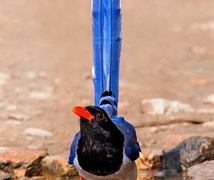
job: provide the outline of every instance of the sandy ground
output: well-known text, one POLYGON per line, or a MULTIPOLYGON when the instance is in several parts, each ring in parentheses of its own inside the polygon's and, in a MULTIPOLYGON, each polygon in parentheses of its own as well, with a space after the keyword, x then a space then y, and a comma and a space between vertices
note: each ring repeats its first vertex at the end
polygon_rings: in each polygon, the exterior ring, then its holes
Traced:
MULTIPOLYGON (((31 146, 46 148, 50 154, 68 154, 71 140, 80 127, 77 117, 70 112, 72 107, 78 105, 88 105, 93 104, 93 86, 91 78, 92 55, 91 34, 90 1, 70 0, 39 0, 35 1, 23 0, 1 0, 1 108, 1 133, 0 146, 31 146), (46 130, 52 134, 48 137, 33 136, 26 134, 26 128, 37 128, 46 130)), ((213 7, 212 0, 133 0, 122 0, 123 22, 123 37, 120 84, 119 114, 134 124, 144 121, 143 117, 141 101, 147 98, 161 98, 180 101, 189 104, 194 108, 211 109, 213 105, 204 103, 204 99, 214 91, 213 32, 213 7)), ((185 138, 194 135, 213 136, 213 125, 208 126, 200 124, 180 123, 167 125, 156 130, 149 127, 137 128, 138 139, 143 149, 147 149, 160 151, 173 146, 185 138)), ((214 119, 212 115, 210 122, 214 119)))

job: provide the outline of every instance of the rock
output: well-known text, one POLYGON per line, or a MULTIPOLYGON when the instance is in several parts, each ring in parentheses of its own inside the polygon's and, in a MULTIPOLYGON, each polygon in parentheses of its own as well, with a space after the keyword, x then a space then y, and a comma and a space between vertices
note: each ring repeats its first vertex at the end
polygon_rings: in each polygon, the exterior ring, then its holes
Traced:
POLYGON ((164 115, 162 114, 171 115, 169 114, 180 112, 178 111, 192 112, 195 110, 188 104, 183 103, 178 101, 173 101, 160 98, 156 98, 154 99, 146 99, 142 100, 142 109, 144 113, 154 115, 164 115))
POLYGON ((160 157, 158 155, 154 155, 154 154, 146 152, 142 152, 141 154, 140 152, 140 156, 136 161, 138 171, 139 170, 144 170, 153 169, 158 167, 160 163, 160 157))
POLYGON ((40 91, 35 91, 31 92, 29 96, 31 97, 29 98, 41 100, 44 99, 50 98, 52 95, 51 91, 44 91, 46 92, 40 91))
POLYGON ((14 170, 14 169, 11 162, 7 160, 0 160, 0 170, 5 173, 12 174, 13 174, 14 170))
POLYGON ((184 147, 180 152, 180 161, 183 167, 187 168, 199 163, 200 163, 206 160, 214 160, 214 138, 202 137, 193 137, 188 139, 183 142, 184 147))
MULTIPOLYGON (((204 103, 213 104, 214 104, 214 94, 212 94, 208 95, 204 100, 204 103)), ((214 111, 214 110, 213 109, 213 111, 214 111)))
POLYGON ((192 46, 190 49, 191 52, 197 54, 205 54, 206 53, 206 49, 204 47, 192 46))
POLYGON ((164 170, 177 170, 175 171, 180 172, 182 171, 182 167, 184 168, 188 168, 196 164, 201 163, 206 160, 213 160, 214 158, 214 139, 209 137, 192 137, 185 140, 179 144, 174 148, 163 153, 163 155, 161 158, 161 165, 164 170))
POLYGON ((22 122, 21 121, 13 120, 7 120, 5 123, 12 126, 17 126, 22 124, 22 122))
POLYGON ((59 156, 48 156, 42 160, 43 171, 43 175, 45 178, 46 179, 54 179, 58 178, 63 179, 69 179, 77 175, 78 175, 78 173, 76 169, 73 165, 69 165, 67 161, 67 157, 59 156))
POLYGON ((48 137, 54 136, 52 135, 54 134, 48 131, 43 129, 33 128, 28 128, 25 130, 25 134, 33 136, 48 137))
POLYGON ((28 120, 31 118, 29 116, 24 114, 18 113, 10 113, 8 118, 10 119, 17 120, 22 120, 20 121, 24 120, 28 120))
POLYGON ((194 180, 195 179, 211 179, 209 180, 213 179, 214 175, 214 160, 210 161, 206 161, 200 164, 198 164, 189 168, 187 172, 187 174, 189 178, 194 180))
POLYGON ((6 147, 0 146, 0 153, 3 152, 7 151, 8 149, 8 147, 6 147))
POLYGON ((38 77, 46 77, 46 72, 42 71, 37 72, 31 71, 27 71, 29 72, 26 72, 25 76, 26 74, 26 76, 29 80, 36 79, 38 77))
MULTIPOLYGON (((14 170, 14 174, 13 175, 14 179, 24 179, 22 178, 26 176, 25 175, 26 169, 24 168, 17 168, 15 169, 14 170)), ((25 179, 27 179, 26 177, 25 179)))
POLYGON ((37 73, 32 71, 28 71, 27 73, 26 71, 26 77, 30 80, 35 79, 37 77, 37 73))
POLYGON ((165 179, 168 180, 168 179, 171 180, 182 180, 187 178, 184 178, 182 173, 179 173, 175 170, 165 170, 163 171, 159 171, 155 173, 153 178, 159 180, 165 179))
POLYGON ((154 115, 159 114, 164 114, 165 112, 165 100, 163 99, 144 99, 143 101, 142 99, 142 104, 143 112, 145 113, 154 115))
POLYGON ((12 180, 13 178, 13 174, 9 173, 6 173, 0 170, 0 179, 3 180, 12 180))
POLYGON ((39 71, 38 74, 40 77, 46 77, 47 75, 45 71, 39 71))
POLYGON ((2 72, 0 72, 0 85, 2 85, 6 84, 9 79, 11 78, 9 74, 2 72))
POLYGON ((214 128, 214 121, 206 121, 208 122, 204 122, 202 125, 203 127, 207 127, 214 128))
POLYGON ((47 157, 47 152, 43 150, 25 148, 23 147, 2 147, 0 153, 0 180, 2 176, 1 172, 5 173, 3 174, 4 180, 7 177, 11 177, 8 179, 23 179, 25 175, 26 176, 30 177, 35 176, 42 176, 42 170, 41 161, 46 155, 47 157))
POLYGON ((195 110, 196 113, 207 114, 214 114, 214 108, 201 108, 203 109, 199 109, 195 110))
POLYGON ((5 108, 5 104, 1 102, 0 103, 0 109, 4 109, 5 108))
POLYGON ((34 160, 31 164, 28 165, 25 173, 25 176, 29 177, 38 176, 42 176, 42 167, 41 160, 45 157, 43 156, 39 156, 38 158, 34 160))
POLYGON ((10 104, 12 105, 7 105, 6 108, 7 111, 12 111, 17 110, 17 106, 15 105, 10 104))
POLYGON ((1 163, 9 162, 11 163, 13 167, 27 166, 31 164, 36 160, 42 158, 43 158, 48 155, 47 151, 43 150, 35 149, 31 149, 22 147, 3 147, 1 151, 0 152, 0 162, 1 162, 0 166, 3 164, 1 163))
POLYGON ((48 154, 45 150, 33 149, 21 147, 0 147, 0 179, 30 179, 34 180, 55 179, 73 179, 73 177, 79 175, 76 169, 73 165, 69 165, 67 161, 67 156, 48 156, 48 154))
POLYGON ((206 22, 202 22, 204 23, 198 22, 192 23, 191 25, 191 29, 195 30, 199 30, 203 31, 212 30, 214 29, 213 25, 213 21, 210 21, 206 22))

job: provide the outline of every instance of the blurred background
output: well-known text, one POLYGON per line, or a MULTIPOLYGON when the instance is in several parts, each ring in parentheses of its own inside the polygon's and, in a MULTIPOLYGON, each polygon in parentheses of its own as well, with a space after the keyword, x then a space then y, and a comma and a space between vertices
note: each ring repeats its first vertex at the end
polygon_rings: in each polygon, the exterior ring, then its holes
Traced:
MULTIPOLYGON (((187 137, 196 135, 213 136, 213 92, 214 88, 213 35, 213 8, 212 0, 122 0, 122 47, 119 108, 119 113, 136 126, 139 141, 143 149, 156 152, 160 152, 164 149, 171 147, 187 137), (151 98, 160 98, 152 102, 151 98)), ((1 94, 0 105, 1 111, 0 146, 23 146, 45 148, 51 154, 61 154, 68 155, 70 143, 79 128, 78 118, 71 111, 72 106, 93 104, 93 84, 91 79, 92 55, 91 14, 91 2, 87 0, 1 0, 1 65, 0 76, 1 94)))

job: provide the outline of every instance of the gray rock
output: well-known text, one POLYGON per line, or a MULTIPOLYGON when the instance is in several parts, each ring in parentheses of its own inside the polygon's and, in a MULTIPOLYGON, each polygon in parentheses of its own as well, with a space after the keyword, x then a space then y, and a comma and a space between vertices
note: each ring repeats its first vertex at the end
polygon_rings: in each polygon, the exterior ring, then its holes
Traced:
POLYGON ((168 169, 177 170, 175 171, 180 172, 182 171, 182 167, 184 168, 188 168, 196 164, 202 163, 203 161, 208 160, 214 160, 214 139, 209 137, 192 137, 185 140, 178 145, 174 148, 163 153, 163 154, 161 162, 162 168, 166 170, 168 169))

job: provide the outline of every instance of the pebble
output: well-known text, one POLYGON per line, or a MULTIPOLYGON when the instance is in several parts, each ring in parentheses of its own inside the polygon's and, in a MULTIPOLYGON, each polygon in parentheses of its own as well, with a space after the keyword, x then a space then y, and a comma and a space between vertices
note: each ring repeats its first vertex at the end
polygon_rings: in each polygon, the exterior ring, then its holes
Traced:
POLYGON ((203 108, 202 109, 198 109, 194 112, 200 113, 207 114, 214 114, 214 108, 203 108))
POLYGON ((13 113, 9 114, 9 118, 8 116, 9 119, 19 120, 23 121, 21 120, 28 120, 31 118, 29 116, 24 114, 18 113, 13 113))
POLYGON ((0 152, 4 152, 7 151, 8 147, 0 146, 0 152))
POLYGON ((50 91, 46 92, 38 91, 34 91, 30 93, 30 98, 35 99, 36 99, 40 100, 49 98, 53 95, 52 94, 50 91))
POLYGON ((9 79, 10 79, 10 75, 6 73, 2 72, 0 72, 0 85, 2 85, 6 84, 9 79))
POLYGON ((146 99, 142 100, 142 108, 144 113, 154 115, 162 115, 164 114, 169 115, 173 113, 176 113, 180 111, 190 112, 194 112, 194 109, 188 104, 183 103, 178 101, 172 100, 168 100, 160 98, 155 98, 153 99, 146 99))
POLYGON ((5 104, 1 102, 0 103, 0 109, 4 109, 5 108, 5 104))
POLYGON ((208 121, 206 122, 205 122, 201 125, 204 127, 209 127, 214 128, 214 121, 208 121))
POLYGON ((199 30, 203 31, 212 30, 214 29, 214 25, 213 27, 214 22, 213 21, 209 21, 207 22, 202 22, 204 23, 196 22, 191 24, 191 29, 195 30, 199 30))
POLYGON ((21 121, 13 120, 8 120, 7 119, 6 124, 13 126, 21 125, 21 121))
POLYGON ((52 137, 53 135, 54 134, 48 131, 43 129, 33 128, 28 128, 25 130, 25 134, 28 135, 34 136, 47 137, 52 137))
POLYGON ((26 71, 26 76, 29 80, 36 79, 38 77, 46 77, 46 72, 42 71, 36 72, 32 71, 28 71, 27 73, 26 71))
POLYGON ((26 71, 26 77, 31 80, 36 78, 37 77, 37 73, 36 73, 32 71, 28 71, 27 73, 26 71))
POLYGON ((212 94, 208 95, 204 100, 204 103, 210 104, 214 104, 214 94, 212 94))
POLYGON ((7 105, 6 108, 6 110, 11 111, 17 110, 17 106, 15 105, 10 104, 12 105, 7 105))

